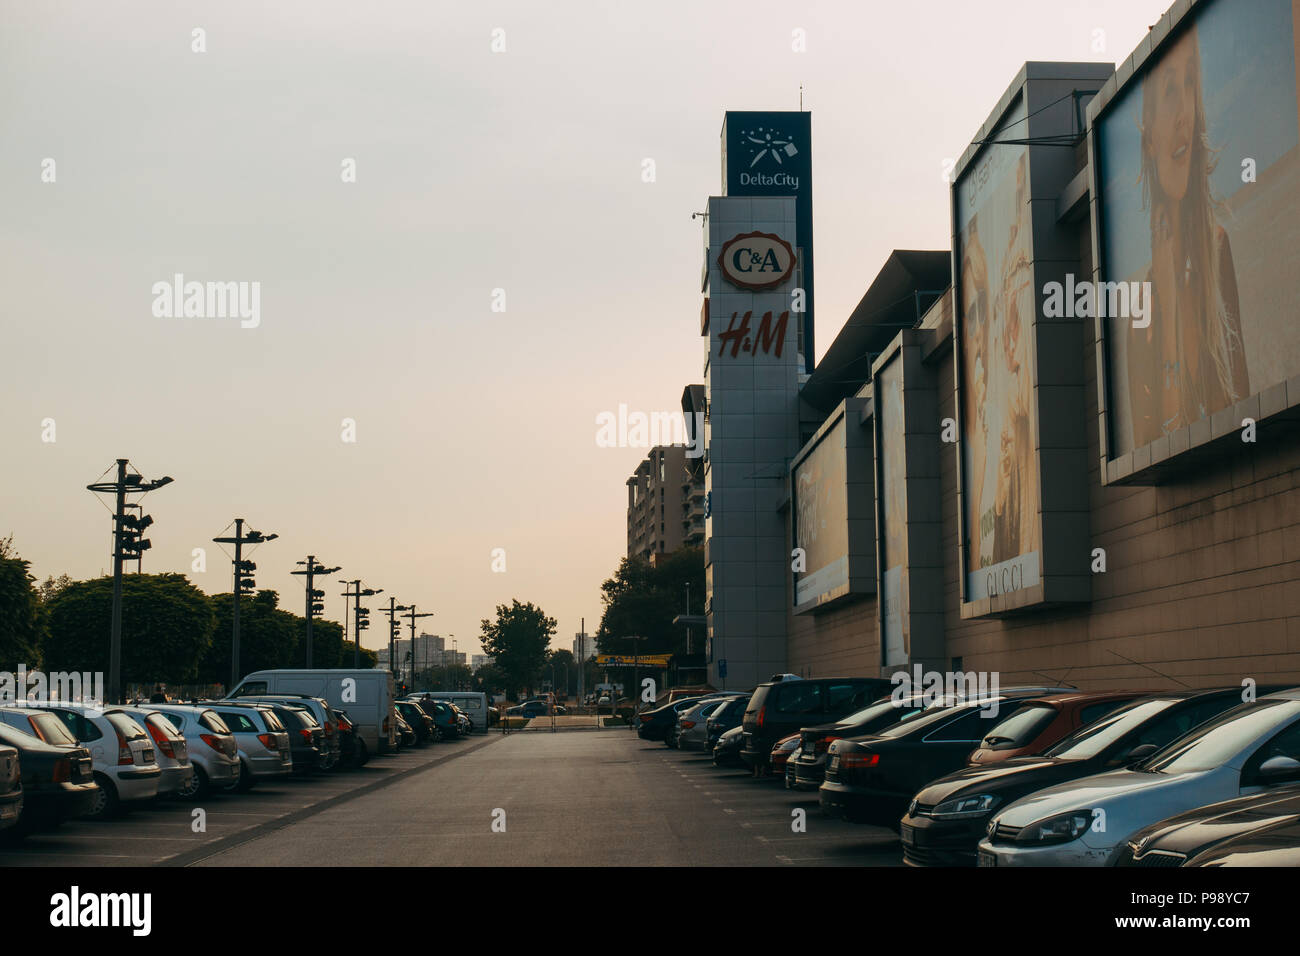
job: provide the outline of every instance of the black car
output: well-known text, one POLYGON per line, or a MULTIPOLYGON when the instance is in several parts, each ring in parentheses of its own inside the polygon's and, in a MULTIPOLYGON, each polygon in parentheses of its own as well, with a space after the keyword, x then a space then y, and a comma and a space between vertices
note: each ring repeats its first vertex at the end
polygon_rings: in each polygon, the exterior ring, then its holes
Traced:
MULTIPOLYGON (((1015 800, 1047 787, 1137 763, 1193 727, 1242 702, 1240 687, 1211 690, 1179 692, 1153 695, 1130 702, 1057 742, 1040 756, 1018 757, 985 767, 969 767, 928 782, 918 788, 899 826, 905 862, 911 865, 975 865, 977 845, 994 813, 1015 800)), ((1260 695, 1272 689, 1259 689, 1260 695)))
POLYGON ((712 751, 712 758, 714 766, 721 767, 739 767, 744 766, 740 756, 743 743, 743 730, 739 725, 722 733, 712 751))
POLYGON ((293 773, 297 775, 313 774, 320 765, 328 746, 325 742, 323 730, 309 710, 296 705, 272 704, 272 709, 289 734, 293 773))
POLYGON ((18 824, 22 813, 23 799, 19 753, 15 747, 0 744, 0 832, 18 824))
POLYGON ((706 718, 706 741, 704 749, 706 753, 711 753, 722 734, 734 727, 740 727, 744 712, 748 705, 750 695, 743 695, 726 700, 706 718))
POLYGON ((806 726, 821 725, 862 709, 868 704, 889 694, 895 685, 889 679, 849 677, 809 679, 787 678, 760 684, 752 694, 742 720, 744 741, 741 756, 757 777, 764 775, 770 770, 770 754, 776 742, 806 726))
POLYGON ((1300 858, 1300 784, 1241 797, 1176 815, 1140 830, 1132 836, 1116 862, 1117 866, 1164 867, 1220 865, 1237 854, 1239 866, 1249 856, 1251 865, 1264 866, 1296 865, 1300 858))
POLYGON ((703 697, 684 698, 651 710, 644 711, 637 715, 637 734, 642 739, 663 741, 675 727, 678 714, 682 711, 694 706, 702 701, 703 697))
POLYGON ((416 736, 416 743, 423 744, 435 741, 438 737, 434 718, 429 715, 417 704, 407 701, 396 701, 394 705, 398 713, 406 723, 410 725, 416 736))
POLYGON ((68 734, 67 741, 47 743, 35 736, 0 723, 0 745, 14 748, 18 753, 23 799, 22 813, 15 826, 5 831, 6 837, 19 837, 33 831, 56 826, 66 820, 84 816, 92 811, 99 797, 99 787, 94 778, 92 757, 88 749, 79 745, 68 734))
POLYGON ((358 769, 368 761, 368 753, 364 745, 359 743, 356 733, 355 726, 347 712, 339 709, 333 709, 337 724, 337 729, 340 751, 340 759, 339 764, 340 768, 358 769))
POLYGON ((787 762, 787 774, 792 790, 817 790, 824 780, 828 748, 836 739, 871 734, 911 716, 923 708, 925 697, 919 694, 896 698, 889 697, 879 700, 862 709, 833 722, 802 728, 800 746, 796 756, 787 762))

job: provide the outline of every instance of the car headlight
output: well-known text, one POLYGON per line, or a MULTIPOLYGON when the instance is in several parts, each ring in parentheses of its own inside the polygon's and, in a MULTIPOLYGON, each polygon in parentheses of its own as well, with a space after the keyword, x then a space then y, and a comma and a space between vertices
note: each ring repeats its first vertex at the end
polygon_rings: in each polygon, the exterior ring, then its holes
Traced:
POLYGON ((1038 822, 1024 828, 1016 838, 1016 842, 1037 844, 1041 845, 1066 843, 1077 839, 1087 832, 1093 821, 1093 813, 1087 809, 1058 815, 1038 822))
POLYGON ((970 819, 983 816, 997 806, 1000 802, 1000 797, 993 794, 981 794, 956 798, 939 804, 932 812, 932 817, 947 819, 970 819))

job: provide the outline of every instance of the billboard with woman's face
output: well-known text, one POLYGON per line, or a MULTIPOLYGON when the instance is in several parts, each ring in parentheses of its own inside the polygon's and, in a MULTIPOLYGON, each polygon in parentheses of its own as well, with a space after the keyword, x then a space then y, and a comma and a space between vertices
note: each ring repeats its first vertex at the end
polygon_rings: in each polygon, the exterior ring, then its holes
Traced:
POLYGON ((842 418, 796 467, 793 472, 794 546, 803 550, 805 571, 795 574, 795 603, 797 607, 826 602, 847 593, 849 585, 848 482, 846 464, 845 424, 842 418))
POLYGON ((1143 283, 1150 303, 1149 325, 1123 315, 1107 318, 1110 458, 1118 457, 1189 427, 1300 372, 1300 323, 1295 316, 1300 287, 1295 251, 1300 248, 1300 161, 1294 0, 1212 0, 1192 10, 1096 120, 1101 234, 1098 241, 1103 281, 1143 283))
MULTIPOLYGON (((1042 573, 1039 558, 1041 543, 1039 469, 1035 445, 1035 415, 1033 330, 1036 306, 1028 184, 1028 150, 1022 146, 1001 145, 985 149, 963 176, 956 188, 958 241, 960 349, 963 383, 962 399, 965 570, 967 577, 966 601, 975 601, 1038 584, 1042 573)), ((1007 125, 1023 122, 1023 100, 1007 125)))

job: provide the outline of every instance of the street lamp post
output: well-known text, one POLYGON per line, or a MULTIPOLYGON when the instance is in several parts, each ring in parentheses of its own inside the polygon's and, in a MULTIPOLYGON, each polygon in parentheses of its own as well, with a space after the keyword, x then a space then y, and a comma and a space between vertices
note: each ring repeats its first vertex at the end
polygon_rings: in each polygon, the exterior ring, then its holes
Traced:
POLYGON ((434 616, 433 612, 417 613, 416 605, 413 604, 406 607, 410 608, 405 615, 401 615, 408 618, 412 643, 411 650, 412 671, 411 680, 411 691, 415 692, 416 660, 415 656, 416 638, 416 619, 425 617, 434 616))
POLYGON ((232 623, 232 680, 230 686, 233 690, 240 678, 240 599, 243 594, 252 592, 255 582, 248 574, 256 570, 256 564, 242 559, 242 545, 247 544, 253 545, 267 542, 278 538, 277 534, 267 534, 251 529, 245 535, 243 529, 245 518, 235 518, 235 537, 219 537, 212 539, 214 543, 234 545, 235 551, 233 562, 234 569, 232 623))
POLYGON ((345 597, 354 597, 354 668, 360 669, 361 632, 368 628, 368 609, 361 608, 361 598, 383 593, 383 589, 361 588, 362 581, 359 579, 354 581, 343 581, 349 587, 345 589, 345 597))
POLYGON ((129 459, 116 459, 116 481, 91 483, 85 487, 94 493, 110 493, 115 494, 113 558, 113 585, 110 630, 110 651, 108 684, 106 691, 109 703, 122 703, 121 661, 122 574, 124 560, 136 559, 151 546, 150 541, 140 539, 139 535, 153 523, 151 516, 143 515, 134 518, 126 513, 128 494, 144 494, 171 483, 173 479, 169 475, 148 483, 138 472, 128 473, 129 459))
POLYGON ((340 571, 339 567, 327 568, 317 562, 314 555, 308 555, 306 561, 300 561, 296 564, 305 566, 303 570, 290 571, 294 575, 304 575, 306 588, 305 612, 306 626, 306 646, 305 667, 309 669, 313 668, 313 621, 315 616, 323 611, 324 590, 313 589, 314 577, 329 575, 340 571))

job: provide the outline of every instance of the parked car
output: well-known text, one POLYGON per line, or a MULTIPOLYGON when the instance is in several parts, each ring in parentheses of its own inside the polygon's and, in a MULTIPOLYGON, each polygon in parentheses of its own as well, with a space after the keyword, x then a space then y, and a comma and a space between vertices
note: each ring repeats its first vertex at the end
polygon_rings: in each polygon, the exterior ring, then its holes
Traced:
POLYGON ((744 740, 741 757, 755 775, 760 776, 768 771, 772 749, 777 741, 807 726, 823 724, 859 710, 871 702, 890 693, 894 685, 891 681, 877 678, 830 678, 806 680, 785 677, 781 680, 760 684, 753 692, 742 720, 744 740))
POLYGON ((152 800, 157 794, 161 776, 152 741, 147 732, 130 716, 120 711, 105 712, 91 705, 59 702, 36 706, 0 708, 0 720, 20 730, 35 733, 43 739, 50 740, 50 722, 63 726, 74 742, 86 747, 92 755, 94 778, 100 789, 95 802, 87 816, 94 818, 106 818, 135 803, 152 800))
POLYGON ((687 710, 701 702, 702 698, 683 698, 673 703, 643 711, 637 715, 637 735, 643 740, 664 741, 675 726, 677 716, 683 711, 687 710))
POLYGON ((1033 698, 1023 701, 989 731, 968 757, 967 764, 973 766, 987 765, 1020 756, 1039 754, 1064 737, 1106 715, 1125 703, 1150 695, 1149 691, 1072 692, 1033 698))
MULTIPOLYGON (((802 739, 797 735, 792 735, 794 739, 792 748, 786 756, 779 761, 785 789, 790 790, 795 788, 795 761, 800 757, 802 750, 802 739)), ((775 748, 772 763, 775 771, 778 761, 775 748)))
MULTIPOLYGON (((482 732, 493 723, 485 692, 453 691, 436 691, 434 692, 421 692, 421 695, 453 704, 467 717, 471 732, 482 732)), ((556 714, 563 713, 563 708, 557 707, 556 714)), ((409 699, 415 695, 407 695, 409 699)))
POLYGON ((1241 701, 1240 687, 1163 693, 1131 701, 1063 739, 1039 756, 1016 757, 987 766, 968 767, 926 783, 917 793, 900 823, 905 862, 911 865, 976 865, 976 846, 983 837, 989 820, 998 810, 1035 791, 1141 761, 1200 723, 1223 712, 1241 701))
POLYGON ((213 789, 224 790, 232 789, 238 784, 241 766, 237 742, 218 714, 207 705, 151 704, 184 736, 194 773, 188 788, 181 791, 178 795, 187 800, 196 800, 207 796, 213 789))
POLYGON ((237 789, 245 792, 260 781, 292 775, 292 750, 287 730, 269 705, 239 700, 228 702, 216 702, 211 706, 234 736, 238 748, 241 767, 237 789))
POLYGON ((721 735, 733 727, 740 727, 750 696, 746 692, 735 697, 724 700, 708 717, 705 722, 707 735, 704 750, 711 754, 721 735))
MULTIPOLYGON (((429 698, 420 697, 407 699, 419 706, 423 711, 433 719, 435 726, 435 740, 441 740, 454 738, 460 735, 460 723, 456 712, 450 704, 445 701, 429 698)), ((517 708, 512 708, 506 713, 509 714, 517 708)))
POLYGON ((549 716, 549 706, 545 701, 532 700, 509 708, 506 712, 507 716, 533 718, 549 716))
POLYGON ((286 703, 271 705, 272 710, 285 728, 289 736, 292 772, 296 775, 309 775, 318 772, 328 747, 324 739, 324 732, 310 711, 300 706, 286 703))
POLYGON ((770 754, 768 765, 772 774, 785 778, 787 765, 791 755, 798 749, 800 742, 800 736, 797 732, 783 738, 775 743, 770 754))
POLYGON ((1257 857, 1255 865, 1295 865, 1300 862, 1300 785, 1290 785, 1234 799, 1181 813, 1139 830, 1127 841, 1116 862, 1120 866, 1165 867, 1216 865, 1234 855, 1257 857), (1265 862, 1257 856, 1278 849, 1290 851, 1291 863, 1265 862))
POLYGON ((712 759, 715 767, 739 767, 743 766, 740 756, 741 749, 743 745, 743 729, 738 725, 723 732, 720 736, 712 751, 712 759))
POLYGON ((437 729, 433 718, 424 711, 419 705, 412 701, 400 700, 394 703, 398 714, 414 731, 416 736, 416 743, 422 744, 435 741, 437 737, 437 729))
POLYGON ((990 821, 987 835, 979 844, 979 865, 1113 865, 1137 830, 1175 814, 1241 796, 1300 782, 1300 688, 1242 703, 1191 730, 1133 767, 1100 774, 1041 790, 1002 809, 990 821))
POLYGON ((708 718, 725 704, 735 699, 737 695, 733 694, 706 699, 679 713, 671 736, 672 741, 669 745, 682 750, 704 750, 708 735, 707 722, 708 718))
POLYGON ((0 744, 0 831, 6 830, 18 824, 22 813, 24 799, 18 750, 11 746, 0 744))
POLYGON ((341 746, 337 731, 337 720, 331 706, 325 698, 304 694, 286 693, 256 695, 252 694, 241 694, 238 700, 267 703, 288 702, 304 707, 310 711, 322 730, 325 747, 318 764, 318 769, 325 771, 336 769, 341 760, 341 746))
POLYGON ((340 766, 355 769, 365 765, 369 757, 369 751, 359 739, 356 730, 356 726, 347 712, 333 707, 338 729, 340 750, 340 766))
POLYGON ((163 714, 147 704, 114 708, 130 715, 143 727, 153 740, 156 760, 161 770, 158 792, 159 797, 173 796, 184 792, 191 784, 194 772, 185 739, 166 718, 163 714))
POLYGON ((833 722, 802 728, 800 732, 801 743, 797 755, 792 756, 787 765, 787 775, 791 777, 791 788, 801 790, 817 790, 824 780, 828 749, 834 741, 843 737, 853 737, 870 734, 905 719, 922 710, 926 700, 924 695, 916 694, 895 699, 891 696, 879 700, 862 709, 833 722))
POLYGON ((66 820, 82 817, 91 811, 99 798, 99 788, 94 779, 93 759, 88 749, 76 743, 69 732, 57 722, 48 731, 50 739, 44 739, 0 721, 0 745, 16 749, 21 773, 22 811, 14 826, 5 831, 5 839, 20 838, 28 833, 57 826, 66 820))
POLYGON ((405 748, 414 747, 418 742, 418 737, 413 727, 405 720, 400 711, 395 714, 397 724, 399 743, 399 748, 405 748))
POLYGON ((824 779, 818 793, 822 810, 851 821, 898 828, 900 819, 917 790, 931 780, 962 767, 969 753, 1012 702, 1041 693, 1039 688, 1011 688, 986 697, 959 698, 924 708, 919 712, 867 735, 835 740, 830 744, 824 779))

